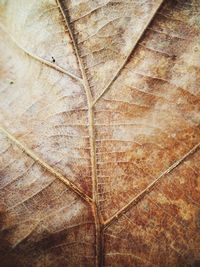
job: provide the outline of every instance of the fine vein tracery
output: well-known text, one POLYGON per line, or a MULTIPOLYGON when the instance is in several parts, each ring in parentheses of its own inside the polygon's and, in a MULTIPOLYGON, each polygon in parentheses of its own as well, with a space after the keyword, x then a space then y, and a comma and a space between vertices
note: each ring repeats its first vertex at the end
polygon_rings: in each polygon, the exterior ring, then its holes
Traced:
POLYGON ((145 31, 149 26, 152 20, 157 13, 164 1, 162 0, 160 2, 154 11, 151 17, 147 22, 141 33, 135 41, 131 49, 120 68, 116 72, 100 94, 94 100, 90 88, 90 87, 81 57, 79 53, 79 49, 72 30, 68 21, 67 12, 62 5, 62 0, 56 0, 59 9, 64 19, 67 30, 70 36, 79 65, 82 77, 80 78, 59 67, 28 52, 22 47, 10 36, 13 41, 26 53, 33 58, 40 61, 41 63, 53 68, 67 75, 81 83, 83 85, 87 99, 90 143, 90 150, 92 173, 92 198, 87 195, 73 183, 71 182, 38 157, 27 147, 20 142, 6 130, 2 126, 0 129, 5 135, 20 147, 23 151, 60 180, 74 192, 91 205, 93 211, 95 223, 96 245, 96 266, 102 266, 103 264, 102 260, 103 250, 103 231, 113 223, 136 203, 142 199, 144 195, 153 189, 154 185, 158 183, 162 177, 171 172, 179 165, 184 162, 187 157, 196 152, 200 148, 200 143, 195 146, 178 160, 173 163, 169 168, 164 171, 156 178, 141 192, 106 221, 102 220, 98 205, 98 188, 97 165, 96 138, 95 133, 94 110, 95 105, 110 88, 119 75, 133 53, 145 31))
POLYGON ((77 76, 69 72, 61 67, 58 66, 44 59, 33 54, 29 51, 27 50, 18 43, 12 35, 8 33, 4 26, 0 22, 0 29, 7 34, 10 38, 24 53, 28 55, 32 58, 40 62, 45 65, 54 69, 62 73, 67 75, 76 80, 82 84, 83 82, 84 81, 77 76))
POLYGON ((93 203, 92 207, 94 216, 95 224, 95 236, 96 242, 95 246, 96 256, 95 262, 96 260, 96 266, 99 266, 102 256, 102 246, 101 241, 100 216, 98 208, 98 192, 97 177, 96 156, 96 144, 95 140, 94 121, 94 115, 92 103, 92 96, 89 85, 81 58, 79 55, 78 48, 67 18, 66 14, 63 10, 62 6, 62 2, 57 0, 58 5, 61 12, 63 16, 72 41, 76 56, 77 57, 82 76, 84 83, 84 87, 87 98, 88 107, 89 127, 90 143, 91 155, 92 177, 92 195, 93 203))

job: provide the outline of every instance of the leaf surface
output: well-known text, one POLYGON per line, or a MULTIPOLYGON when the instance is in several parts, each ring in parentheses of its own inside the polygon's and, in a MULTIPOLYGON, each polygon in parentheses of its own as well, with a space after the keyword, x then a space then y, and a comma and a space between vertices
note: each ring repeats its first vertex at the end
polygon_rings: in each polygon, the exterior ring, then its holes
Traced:
POLYGON ((57 1, 53 0, 31 1, 19 0, 15 1, 1 0, 0 5, 0 66, 0 134, 0 239, 1 243, 0 258, 3 266, 53 266, 198 266, 200 262, 200 233, 199 228, 200 214, 199 142, 200 48, 200 2, 193 0, 170 0, 82 1, 57 1))

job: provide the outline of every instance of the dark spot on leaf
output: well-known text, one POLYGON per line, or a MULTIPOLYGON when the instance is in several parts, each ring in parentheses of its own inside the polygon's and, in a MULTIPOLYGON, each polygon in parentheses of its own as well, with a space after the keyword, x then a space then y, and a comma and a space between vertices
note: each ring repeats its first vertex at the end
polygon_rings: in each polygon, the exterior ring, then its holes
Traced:
POLYGON ((172 60, 176 60, 177 56, 176 55, 172 55, 172 60))
POLYGON ((52 62, 55 63, 55 59, 52 55, 52 62))

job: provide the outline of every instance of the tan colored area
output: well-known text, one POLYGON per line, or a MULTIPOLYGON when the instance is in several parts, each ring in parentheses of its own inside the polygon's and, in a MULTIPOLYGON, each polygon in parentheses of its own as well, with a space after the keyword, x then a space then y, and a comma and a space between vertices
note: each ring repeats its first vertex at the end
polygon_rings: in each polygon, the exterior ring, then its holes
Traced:
POLYGON ((200 2, 196 0, 123 0, 56 0, 27 1, 23 0, 0 0, 0 263, 1 267, 78 267, 123 267, 196 267, 200 266, 200 159, 199 155, 200 87, 200 2))

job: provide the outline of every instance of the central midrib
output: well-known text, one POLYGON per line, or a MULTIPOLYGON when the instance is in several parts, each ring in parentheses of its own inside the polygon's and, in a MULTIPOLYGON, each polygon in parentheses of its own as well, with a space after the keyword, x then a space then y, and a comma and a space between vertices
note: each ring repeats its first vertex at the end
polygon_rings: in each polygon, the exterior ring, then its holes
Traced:
POLYGON ((63 9, 61 1, 57 0, 58 5, 61 12, 64 18, 69 34, 71 38, 74 49, 79 65, 82 76, 84 89, 86 94, 88 109, 89 134, 90 146, 90 153, 92 173, 92 197, 93 201, 92 206, 93 213, 95 225, 95 267, 99 267, 103 264, 101 264, 102 252, 102 244, 101 229, 100 214, 98 208, 98 193, 97 172, 96 151, 96 147, 94 123, 94 106, 92 105, 93 101, 93 100, 88 80, 85 71, 83 63, 81 58, 79 54, 78 47, 77 45, 66 15, 66 14, 63 9))
POLYGON ((107 91, 120 74, 123 68, 127 63, 130 57, 137 46, 147 28, 157 13, 161 6, 165 0, 160 0, 159 4, 158 4, 150 17, 136 40, 133 43, 133 45, 123 63, 120 67, 116 72, 97 98, 93 99, 90 87, 82 60, 79 54, 78 46, 75 39, 68 20, 67 15, 67 10, 62 7, 62 0, 56 0, 63 17, 66 24, 67 29, 71 38, 74 49, 79 65, 82 76, 84 89, 86 94, 88 109, 89 134, 90 146, 91 165, 92 171, 92 195, 93 203, 91 203, 92 207, 95 224, 95 253, 96 251, 95 260, 95 266, 100 267, 104 265, 103 254, 103 248, 104 244, 103 237, 103 232, 105 228, 106 224, 102 221, 101 216, 98 205, 98 187, 97 170, 96 147, 96 142, 94 122, 94 107, 96 103, 107 91))

